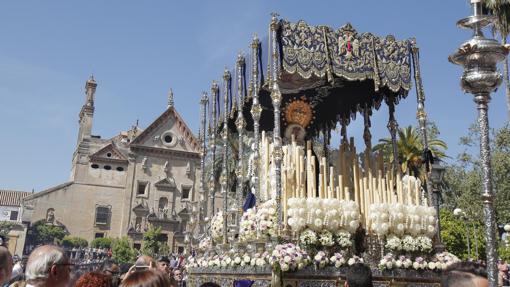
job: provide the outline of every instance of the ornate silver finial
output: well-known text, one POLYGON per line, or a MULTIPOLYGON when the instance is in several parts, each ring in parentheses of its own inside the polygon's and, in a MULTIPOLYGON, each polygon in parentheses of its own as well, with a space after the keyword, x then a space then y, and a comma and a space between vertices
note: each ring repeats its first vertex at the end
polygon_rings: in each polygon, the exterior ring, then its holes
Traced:
POLYGON ((171 108, 169 107, 174 107, 174 97, 172 89, 170 89, 168 93, 168 106, 166 107, 171 108))
POLYGON ((459 27, 472 29, 474 33, 472 38, 462 44, 458 50, 448 58, 451 63, 459 65, 464 69, 460 84, 463 91, 474 94, 474 99, 478 113, 478 125, 480 133, 480 159, 483 172, 482 184, 483 188, 481 198, 483 202, 485 218, 484 222, 485 228, 487 263, 487 275, 489 286, 494 287, 498 286, 497 249, 496 219, 494 209, 494 201, 495 195, 492 185, 489 132, 488 107, 491 98, 490 94, 497 89, 503 79, 497 68, 497 63, 505 60, 509 50, 494 39, 483 37, 482 28, 494 22, 494 17, 483 13, 482 0, 471 0, 473 15, 456 22, 459 27))

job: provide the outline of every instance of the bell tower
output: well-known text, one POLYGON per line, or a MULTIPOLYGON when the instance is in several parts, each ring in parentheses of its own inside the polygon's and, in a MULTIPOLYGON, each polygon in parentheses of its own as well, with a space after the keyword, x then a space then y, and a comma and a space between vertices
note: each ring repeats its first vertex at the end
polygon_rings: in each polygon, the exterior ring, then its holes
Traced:
POLYGON ((79 147, 81 142, 85 139, 89 139, 91 135, 92 125, 94 110, 94 98, 97 84, 92 74, 86 82, 85 86, 86 100, 84 105, 83 105, 79 115, 79 130, 77 143, 79 147))

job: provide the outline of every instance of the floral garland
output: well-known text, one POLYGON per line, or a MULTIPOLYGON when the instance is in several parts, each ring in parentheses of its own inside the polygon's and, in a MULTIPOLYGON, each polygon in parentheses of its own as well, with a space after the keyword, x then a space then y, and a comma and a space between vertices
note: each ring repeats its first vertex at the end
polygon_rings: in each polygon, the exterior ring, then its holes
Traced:
POLYGON ((289 271, 299 270, 303 268, 310 263, 310 259, 307 253, 298 246, 291 243, 281 244, 276 246, 269 258, 269 262, 275 269, 279 269, 284 272, 289 271))
POLYGON ((446 269, 450 265, 456 262, 460 261, 456 256, 450 253, 446 252, 442 252, 434 255, 428 262, 424 257, 419 256, 413 260, 409 257, 403 255, 396 257, 391 253, 386 254, 380 261, 378 265, 379 269, 383 270, 385 269, 389 270, 394 268, 398 268, 420 270, 427 270, 440 271, 446 269))

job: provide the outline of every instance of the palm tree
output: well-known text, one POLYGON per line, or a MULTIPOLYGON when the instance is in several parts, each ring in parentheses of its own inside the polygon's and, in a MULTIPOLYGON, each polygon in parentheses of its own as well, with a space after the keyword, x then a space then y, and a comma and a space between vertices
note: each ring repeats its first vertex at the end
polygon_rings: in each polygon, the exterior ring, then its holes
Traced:
MULTIPOLYGON (((510 32, 510 0, 484 0, 484 3, 489 10, 492 15, 496 16, 497 20, 493 28, 493 34, 499 34, 501 38, 501 44, 506 45, 508 36, 510 32)), ((510 121, 510 87, 509 72, 508 61, 506 58, 503 64, 504 68, 505 90, 508 116, 510 121)))
MULTIPOLYGON (((418 132, 412 125, 404 128, 399 128, 398 133, 397 145, 398 153, 398 160, 401 166, 401 172, 416 176, 422 175, 421 171, 422 167, 423 146, 420 134, 418 132)), ((394 162, 392 141, 391 138, 384 138, 379 140, 379 143, 374 146, 373 150, 383 152, 385 161, 394 162)), ((428 142, 429 147, 434 157, 441 158, 447 157, 444 151, 447 147, 445 142, 439 139, 431 138, 428 142)))

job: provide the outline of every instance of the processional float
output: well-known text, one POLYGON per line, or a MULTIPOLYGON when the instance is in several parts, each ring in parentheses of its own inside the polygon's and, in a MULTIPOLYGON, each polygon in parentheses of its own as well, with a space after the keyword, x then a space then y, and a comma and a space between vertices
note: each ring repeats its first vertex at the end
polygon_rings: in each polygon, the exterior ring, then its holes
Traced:
POLYGON ((396 105, 409 94, 414 77, 417 94, 417 115, 424 147, 424 165, 428 167, 432 157, 427 145, 425 100, 419 68, 419 50, 414 39, 397 41, 393 36, 379 37, 369 33, 358 33, 349 23, 336 30, 326 26, 312 26, 302 21, 292 23, 273 14, 265 51, 256 35, 253 39, 249 64, 243 55, 238 55, 234 71, 224 70, 221 92, 218 83, 213 82, 209 101, 201 100, 204 107, 210 102, 208 126, 202 119, 203 160, 202 175, 203 198, 202 209, 205 226, 200 241, 196 242, 188 262, 189 284, 196 286, 211 281, 229 287, 239 280, 251 280, 254 286, 334 286, 342 282, 347 266, 363 261, 372 267, 375 280, 381 285, 406 284, 438 285, 437 272, 459 259, 443 250, 434 250, 434 240, 437 233, 437 212, 430 204, 430 185, 410 175, 402 174, 398 160, 396 105), (379 123, 371 123, 371 114, 384 103, 388 106, 388 127, 392 144, 392 157, 372 150, 370 127, 379 123), (357 115, 364 119, 364 152, 358 153, 353 137, 348 137, 347 126, 357 115), (341 139, 337 151, 329 150, 331 135, 339 126, 341 139), (204 137, 207 129, 209 137, 207 146, 204 137))

